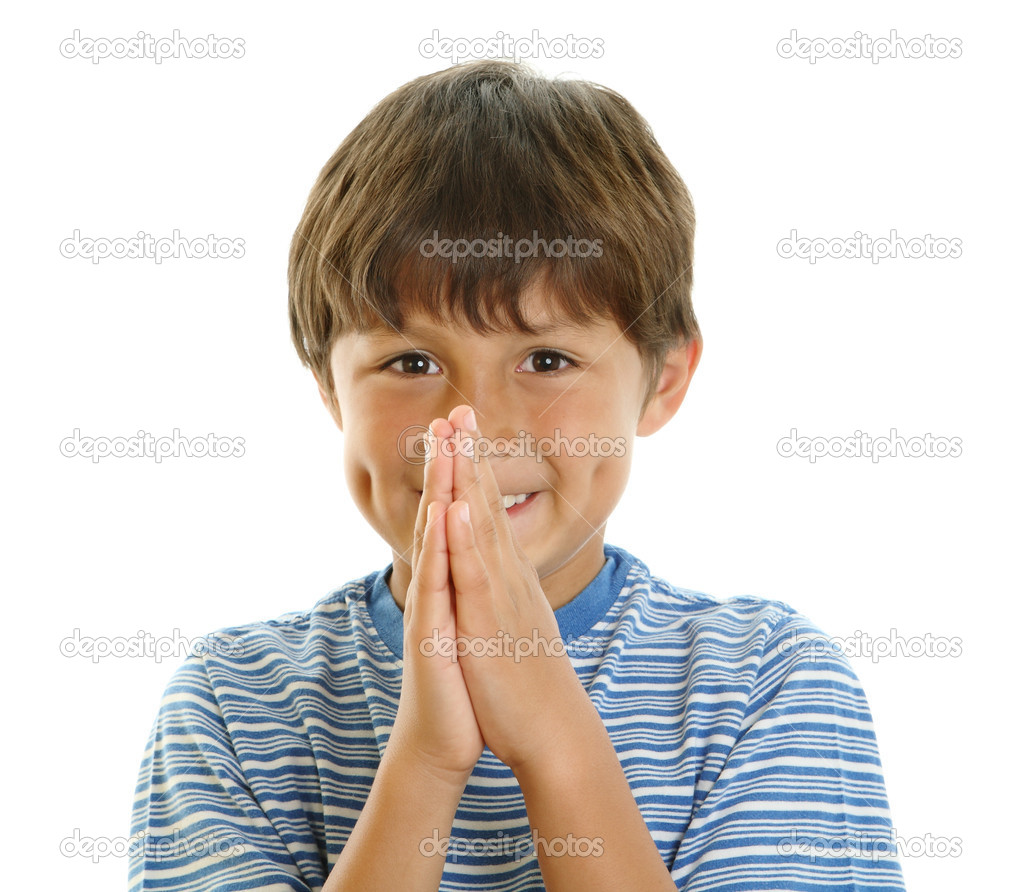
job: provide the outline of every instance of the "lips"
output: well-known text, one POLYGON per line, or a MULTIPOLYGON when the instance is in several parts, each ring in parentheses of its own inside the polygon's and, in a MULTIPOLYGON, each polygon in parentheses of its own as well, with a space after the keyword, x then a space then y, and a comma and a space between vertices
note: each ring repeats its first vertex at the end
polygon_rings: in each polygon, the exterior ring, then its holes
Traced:
MULTIPOLYGON (((518 493, 502 494, 503 505, 506 511, 515 511, 520 506, 532 501, 537 494, 537 491, 518 493)), ((417 496, 422 497, 422 491, 416 490, 417 496)))

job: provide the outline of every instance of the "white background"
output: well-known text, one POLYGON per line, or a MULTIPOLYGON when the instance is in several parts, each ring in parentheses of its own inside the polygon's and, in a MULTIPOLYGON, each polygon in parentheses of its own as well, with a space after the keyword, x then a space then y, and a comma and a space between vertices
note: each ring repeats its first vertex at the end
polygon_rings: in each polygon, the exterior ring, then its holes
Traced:
POLYGON ((684 4, 482 5, 220 4, 23 4, 6 30, 3 247, 5 727, 3 736, 5 887, 123 889, 127 861, 61 857, 64 837, 125 837, 138 766, 162 691, 179 660, 63 658, 59 643, 77 628, 85 636, 190 636, 307 607, 341 583, 387 564, 391 555, 353 507, 340 471, 343 442, 287 338, 286 269, 289 241, 317 172, 349 130, 391 89, 449 62, 421 56, 417 46, 437 28, 443 37, 584 36, 604 41, 600 59, 526 59, 547 73, 585 77, 619 90, 645 117, 693 193, 697 212, 695 307, 705 336, 705 355, 681 412, 663 432, 639 443, 629 490, 609 526, 607 540, 630 550, 670 582, 721 596, 745 593, 786 600, 832 635, 960 638, 960 657, 851 658, 872 706, 896 829, 902 839, 960 838, 961 857, 902 859, 910 889, 991 888, 1019 846, 1011 835, 1019 800, 1017 672, 1019 513, 1020 253, 1019 14, 973 4, 684 4), (171 236, 244 238, 245 257, 233 260, 89 260, 62 258, 58 245, 78 228, 87 237, 171 236), (76 28, 89 37, 223 36, 245 40, 241 60, 68 60, 58 48, 76 28), (173 460, 63 458, 58 444, 78 427, 84 436, 243 436, 244 458, 173 460), (960 259, 781 259, 775 245, 794 228, 803 237, 926 236, 962 239, 960 259), (783 459, 775 444, 795 427, 801 436, 959 436, 960 458, 783 459), (795 28, 802 37, 940 36, 962 40, 960 59, 782 59, 775 48, 795 28))

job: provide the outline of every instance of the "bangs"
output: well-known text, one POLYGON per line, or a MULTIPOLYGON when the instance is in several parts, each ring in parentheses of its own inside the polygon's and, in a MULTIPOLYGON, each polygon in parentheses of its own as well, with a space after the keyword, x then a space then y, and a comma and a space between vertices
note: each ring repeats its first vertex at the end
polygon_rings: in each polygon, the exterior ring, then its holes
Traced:
POLYGON ((512 238, 503 230, 495 230, 492 236, 457 234, 452 238, 439 238, 440 228, 425 238, 412 239, 415 245, 395 244, 378 254, 363 278, 366 288, 363 298, 345 296, 334 309, 339 315, 348 311, 351 329, 364 331, 386 327, 401 332, 409 315, 420 314, 484 334, 517 331, 536 335, 538 331, 522 311, 523 293, 537 288, 549 314, 560 321, 584 325, 614 316, 614 303, 594 291, 604 278, 592 270, 588 276, 585 265, 601 262, 599 258, 585 257, 572 267, 564 258, 534 258, 514 260, 514 253, 532 249, 533 237, 512 238), (444 253, 465 255, 454 259, 444 253), (509 248, 513 257, 503 256, 509 248))

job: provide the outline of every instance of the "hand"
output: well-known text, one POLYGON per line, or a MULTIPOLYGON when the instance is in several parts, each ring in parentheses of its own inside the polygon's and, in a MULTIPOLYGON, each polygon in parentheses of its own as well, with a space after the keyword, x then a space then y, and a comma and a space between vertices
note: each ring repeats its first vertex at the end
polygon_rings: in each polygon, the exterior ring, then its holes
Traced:
MULTIPOLYGON (((493 753, 515 771, 546 759, 571 737, 572 722, 592 707, 564 649, 555 614, 541 586, 537 572, 517 542, 493 471, 487 458, 461 446, 453 451, 453 500, 447 509, 447 548, 455 600, 454 620, 460 642, 458 659, 480 731, 493 753)), ((448 418, 456 444, 479 434, 465 423, 474 424, 469 407, 457 407, 448 418)), ((446 424, 437 421, 438 432, 448 433, 446 424)))
POLYGON ((440 449, 440 442, 434 437, 424 469, 423 491, 416 521, 410 580, 404 612, 403 677, 398 710, 389 745, 414 758, 435 774, 463 786, 481 754, 484 744, 461 669, 452 646, 436 651, 443 642, 453 645, 456 632, 454 593, 449 584, 449 564, 446 531, 446 513, 452 501, 452 458, 448 450, 440 449))

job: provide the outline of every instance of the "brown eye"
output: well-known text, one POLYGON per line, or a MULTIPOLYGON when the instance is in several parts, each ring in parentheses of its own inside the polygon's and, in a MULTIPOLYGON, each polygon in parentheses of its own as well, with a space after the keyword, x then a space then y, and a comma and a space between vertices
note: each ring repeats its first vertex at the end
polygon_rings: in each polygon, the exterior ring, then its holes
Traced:
POLYGON ((438 366, 426 354, 416 353, 406 353, 388 364, 387 368, 391 368, 404 374, 415 375, 435 374, 440 371, 438 366))
POLYGON ((543 373, 559 371, 574 364, 570 359, 557 351, 547 350, 538 350, 529 355, 525 364, 527 371, 543 373))

